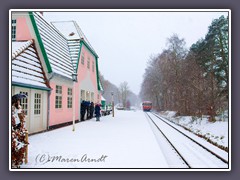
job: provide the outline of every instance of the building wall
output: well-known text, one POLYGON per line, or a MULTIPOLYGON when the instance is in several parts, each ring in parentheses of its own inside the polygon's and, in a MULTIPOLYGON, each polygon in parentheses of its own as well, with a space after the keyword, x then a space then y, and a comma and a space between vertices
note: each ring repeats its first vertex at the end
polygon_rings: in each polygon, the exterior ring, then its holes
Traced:
MULTIPOLYGON (((12 86, 12 95, 19 93, 20 91, 27 92, 28 92, 29 96, 28 97, 28 116, 26 116, 26 125, 28 130, 30 134, 33 133, 42 131, 47 129, 47 123, 48 125, 47 118, 47 110, 48 96, 48 92, 46 91, 29 88, 23 87, 18 87, 12 86), (36 93, 40 93, 42 98, 41 115, 41 117, 37 116, 34 115, 34 94, 36 93), (39 118, 41 119, 39 122, 39 118)), ((16 41, 27 40, 29 40, 34 39, 36 47, 40 60, 41 61, 44 68, 45 73, 46 71, 46 67, 40 48, 32 25, 29 17, 28 12, 15 12, 13 13, 12 14, 12 19, 16 19, 17 20, 16 27, 16 41)))
MULTIPOLYGON (((96 61, 94 56, 83 44, 81 51, 78 68, 78 78, 80 87, 80 91, 83 90, 90 93, 94 93, 94 103, 99 103, 101 102, 101 98, 100 96, 98 100, 98 94, 99 94, 97 86, 96 66, 96 61), (88 57, 90 60, 90 67, 88 70, 87 65, 88 57), (83 54, 84 54, 84 64, 81 63, 81 59, 83 54), (92 71, 92 64, 94 61, 94 71, 92 71)), ((80 99, 81 97, 81 91, 80 93, 80 99)), ((85 100, 87 99, 82 99, 85 100)))
MULTIPOLYGON (((50 97, 50 109, 49 126, 51 126, 68 122, 71 122, 73 119, 73 105, 72 108, 68 108, 67 106, 68 92, 68 88, 70 88, 72 89, 72 93, 74 93, 73 85, 73 81, 69 79, 69 80, 64 79, 60 77, 54 77, 53 80, 50 81, 50 85, 52 89, 50 97), (61 86, 62 86, 62 108, 57 108, 55 107, 56 103, 56 85, 61 86)), ((77 120, 79 111, 77 111, 78 107, 77 105, 78 105, 76 101, 75 102, 75 120, 77 120)), ((73 94, 72 99, 72 103, 74 103, 74 99, 78 98, 77 94, 76 96, 77 88, 77 83, 75 86, 75 98, 73 94)))
POLYGON ((16 39, 17 41, 26 40, 31 40, 33 39, 35 43, 36 49, 44 70, 46 73, 47 79, 49 76, 46 64, 40 47, 39 44, 38 40, 29 16, 28 12, 16 12, 12 13, 12 19, 16 19, 17 21, 16 27, 17 25, 16 32, 16 39))
POLYGON ((16 27, 17 25, 16 32, 16 40, 18 41, 25 40, 29 40, 33 39, 29 29, 29 25, 28 23, 30 22, 27 22, 27 18, 25 17, 19 17, 17 18, 17 22, 16 27))
MULTIPOLYGON (((91 93, 94 93, 94 103, 101 103, 101 96, 98 90, 97 86, 96 65, 96 61, 94 56, 83 44, 82 49, 80 54, 84 53, 85 59, 84 65, 81 64, 81 55, 80 56, 78 70, 78 81, 75 85, 75 95, 73 95, 75 100, 75 118, 76 120, 80 119, 80 112, 81 94, 81 90, 85 90, 85 93, 89 92, 91 98, 91 93), (90 61, 90 69, 87 68, 87 63, 89 57, 90 61), (92 70, 92 62, 94 62, 94 73, 92 70)), ((71 122, 73 118, 73 108, 67 108, 67 88, 70 87, 74 90, 73 87, 73 82, 71 79, 63 80, 63 78, 54 76, 50 82, 50 86, 52 89, 50 96, 49 107, 49 126, 57 125, 62 123, 71 122), (58 109, 55 108, 56 89, 56 85, 62 85, 62 108, 58 109)), ((51 73, 47 73, 48 72, 41 49, 34 30, 30 19, 28 13, 15 13, 12 18, 17 19, 16 40, 25 40, 34 39, 36 46, 36 48, 46 74, 47 78, 51 77, 51 73)), ((44 122, 47 122, 47 118, 48 117, 44 116, 44 122)), ((47 106, 44 107, 47 108, 47 106)), ((73 102, 74 104, 74 99, 73 102)))

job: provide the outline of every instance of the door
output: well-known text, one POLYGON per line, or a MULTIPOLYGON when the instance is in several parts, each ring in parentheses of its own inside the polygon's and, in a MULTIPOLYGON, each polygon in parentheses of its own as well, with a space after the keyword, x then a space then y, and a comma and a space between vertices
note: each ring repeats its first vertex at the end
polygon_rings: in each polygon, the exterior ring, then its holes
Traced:
POLYGON ((41 91, 34 90, 33 95, 34 99, 33 112, 33 121, 34 119, 33 126, 33 131, 35 132, 44 130, 43 129, 43 95, 41 91))

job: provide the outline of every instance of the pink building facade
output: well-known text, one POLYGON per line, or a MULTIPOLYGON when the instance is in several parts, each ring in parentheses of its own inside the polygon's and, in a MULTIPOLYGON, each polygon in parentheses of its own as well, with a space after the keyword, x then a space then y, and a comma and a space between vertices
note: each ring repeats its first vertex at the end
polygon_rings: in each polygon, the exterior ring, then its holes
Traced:
MULTIPOLYGON (((101 102, 101 98, 102 86, 101 86, 98 74, 98 56, 78 26, 76 22, 72 21, 49 24, 40 13, 33 12, 23 13, 17 12, 12 14, 12 40, 17 41, 33 40, 34 41, 39 58, 42 63, 43 69, 46 73, 46 77, 51 89, 48 93, 48 104, 42 107, 48 112, 46 117, 42 120, 47 123, 47 129, 49 128, 66 124, 71 124, 75 120, 80 120, 80 104, 82 100, 85 100, 97 103, 101 102), (77 74, 77 82, 73 82, 72 74, 77 74), (65 28, 69 26, 69 30, 65 28)), ((33 104, 29 104, 29 106, 33 106, 33 104)))

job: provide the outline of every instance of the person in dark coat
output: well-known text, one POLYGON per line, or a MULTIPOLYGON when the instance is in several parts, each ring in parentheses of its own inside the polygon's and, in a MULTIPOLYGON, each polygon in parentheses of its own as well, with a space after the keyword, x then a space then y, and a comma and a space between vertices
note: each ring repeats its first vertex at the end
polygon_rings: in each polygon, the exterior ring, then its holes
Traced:
POLYGON ((95 109, 96 121, 100 121, 100 110, 101 112, 100 104, 96 104, 95 107, 95 109))
POLYGON ((94 107, 94 103, 92 102, 91 101, 90 108, 90 119, 93 118, 94 107))
POLYGON ((84 118, 86 111, 85 101, 83 100, 81 104, 81 121, 84 121, 84 118))
POLYGON ((85 101, 84 106, 85 104, 86 114, 87 112, 86 116, 86 119, 89 119, 90 113, 90 102, 89 101, 85 101))

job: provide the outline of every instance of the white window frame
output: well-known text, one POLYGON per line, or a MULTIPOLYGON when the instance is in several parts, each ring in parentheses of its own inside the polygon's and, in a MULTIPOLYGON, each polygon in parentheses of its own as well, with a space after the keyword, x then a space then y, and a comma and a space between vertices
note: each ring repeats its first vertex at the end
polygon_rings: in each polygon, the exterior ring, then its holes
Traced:
POLYGON ((62 107, 62 86, 58 85, 56 85, 56 89, 55 94, 56 92, 55 99, 55 109, 61 109, 62 107))
POLYGON ((91 92, 91 102, 94 102, 94 92, 91 92))
POLYGON ((86 100, 89 101, 90 101, 90 97, 91 99, 90 95, 90 91, 86 91, 86 100))
POLYGON ((90 58, 88 56, 87 63, 87 68, 90 69, 90 58))
MULTIPOLYGON (((28 115, 28 98, 22 98, 21 100, 20 98, 20 103, 23 111, 25 115, 28 115)), ((29 92, 24 91, 20 91, 20 94, 24 94, 28 96, 29 96, 28 93, 29 92)))
POLYGON ((40 115, 41 113, 41 94, 39 93, 34 93, 34 115, 40 115))
POLYGON ((67 96, 68 94, 67 99, 67 108, 72 108, 72 98, 73 100, 72 88, 68 88, 68 90, 67 94, 68 92, 67 96))
POLYGON ((82 53, 81 58, 81 64, 84 65, 84 55, 85 57, 84 53, 82 53))
POLYGON ((81 101, 86 100, 85 90, 81 89, 81 101))

